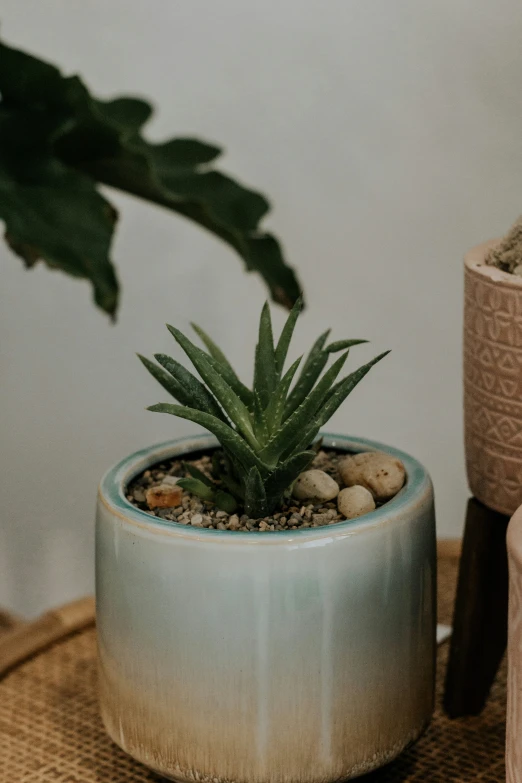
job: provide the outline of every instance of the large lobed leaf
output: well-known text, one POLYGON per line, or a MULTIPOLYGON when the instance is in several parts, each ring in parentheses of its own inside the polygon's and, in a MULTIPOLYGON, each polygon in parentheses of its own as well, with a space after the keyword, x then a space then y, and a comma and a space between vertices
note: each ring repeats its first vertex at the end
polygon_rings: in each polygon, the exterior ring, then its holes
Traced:
POLYGON ((149 103, 139 98, 123 97, 104 102, 93 97, 78 77, 64 77, 56 67, 0 42, 0 218, 5 224, 7 242, 29 267, 42 258, 49 266, 91 281, 97 305, 113 316, 118 304, 118 282, 110 254, 116 211, 96 189, 99 182, 163 206, 191 220, 229 244, 243 258, 247 269, 261 274, 274 300, 289 307, 298 299, 300 288, 294 272, 285 262, 277 239, 260 228, 260 222, 270 208, 266 198, 209 166, 221 151, 218 147, 195 139, 179 138, 160 143, 149 143, 140 132, 153 113, 149 103))

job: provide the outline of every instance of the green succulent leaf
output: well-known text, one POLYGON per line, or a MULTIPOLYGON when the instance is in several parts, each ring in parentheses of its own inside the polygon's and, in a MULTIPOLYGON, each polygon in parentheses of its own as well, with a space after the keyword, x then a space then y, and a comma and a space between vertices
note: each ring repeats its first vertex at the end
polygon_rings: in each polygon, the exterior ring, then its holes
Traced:
POLYGON ((281 425, 283 418, 288 391, 302 359, 300 356, 291 366, 277 385, 266 410, 266 418, 269 435, 272 436, 281 425))
POLYGON ((193 405, 194 401, 181 383, 174 377, 163 369, 147 358, 137 353, 139 359, 149 372, 163 387, 171 395, 179 402, 184 405, 193 405))
POLYGON ((371 369, 374 366, 389 354, 389 349, 375 357, 367 363, 356 370, 333 386, 328 395, 324 406, 321 411, 321 427, 327 422, 347 397, 371 369))
POLYGON ((211 432, 218 438, 220 442, 234 457, 244 470, 248 470, 254 466, 264 473, 269 469, 237 432, 227 424, 211 414, 184 406, 167 403, 159 403, 148 408, 149 411, 167 413, 197 423, 211 432))
POLYGON ((367 343, 369 341, 362 339, 347 339, 333 342, 324 349, 327 353, 332 353, 337 352, 348 349, 354 346, 367 343))
POLYGON ((276 374, 280 377, 283 371, 289 347, 298 317, 302 310, 303 306, 303 298, 301 295, 296 301, 290 312, 280 335, 275 351, 276 374))
POLYGON ((241 381, 228 360, 221 350, 203 329, 196 324, 192 323, 191 325, 206 347, 213 361, 211 363, 215 370, 222 373, 224 378, 244 404, 248 407, 252 404, 252 393, 241 381))
POLYGON ((256 438, 260 446, 264 445, 270 439, 270 432, 268 419, 260 399, 259 393, 255 392, 254 395, 254 427, 256 438))
POLYGON ((340 372, 348 356, 348 351, 334 362, 300 406, 284 423, 260 453, 261 458, 269 464, 276 462, 281 455, 291 449, 293 445, 300 442, 303 430, 309 423, 326 400, 333 383, 340 372))
POLYGON ((322 350, 331 330, 327 330, 317 339, 309 353, 302 368, 298 379, 294 387, 289 396, 285 410, 285 418, 291 415, 300 405, 313 387, 327 363, 330 355, 325 350, 322 350))
POLYGON ((206 332, 198 325, 192 322, 191 325, 193 329, 200 338, 211 356, 217 361, 228 368, 230 372, 235 373, 235 372, 229 361, 221 350, 206 332))
POLYGON ((382 353, 337 383, 330 391, 324 404, 321 408, 318 416, 307 429, 303 437, 299 442, 297 448, 307 448, 317 435, 319 431, 333 415, 347 397, 370 370, 375 365, 391 352, 387 351, 382 353))
POLYGON ((215 495, 214 501, 216 505, 220 510, 224 511, 229 514, 233 514, 236 510, 238 506, 236 499, 230 494, 222 490, 218 490, 215 495))
POLYGON ((222 470, 222 455, 221 451, 215 450, 212 454, 212 475, 217 479, 218 479, 222 470))
POLYGON ((168 325, 168 329, 185 352, 210 390, 236 427, 240 430, 251 447, 255 448, 259 446, 253 431, 252 421, 247 407, 223 378, 214 368, 208 358, 207 354, 196 346, 176 328, 168 325))
POLYGON ((265 488, 267 497, 273 499, 278 502, 286 489, 291 486, 300 474, 309 467, 316 455, 315 451, 304 451, 294 455, 283 462, 272 472, 265 482, 265 488))
POLYGON ((205 385, 203 384, 182 365, 174 359, 164 354, 154 354, 155 358, 159 363, 177 382, 184 389, 184 399, 177 397, 182 404, 212 414, 223 421, 227 421, 222 410, 215 398, 205 385))
POLYGON ((196 478, 182 478, 177 483, 178 486, 205 501, 213 501, 215 496, 214 490, 205 483, 196 478))
POLYGON ((183 466, 186 471, 190 473, 191 477, 203 483, 208 487, 214 488, 215 486, 214 482, 204 473, 192 464, 188 463, 183 463, 183 466))
POLYGON ((56 67, 0 42, 0 219, 5 223, 7 244, 31 267, 41 258, 50 267, 90 281, 97 305, 114 317, 118 301, 118 283, 111 256, 111 245, 117 212, 98 190, 101 183, 164 207, 207 230, 233 248, 243 260, 248 271, 255 271, 262 276, 274 300, 290 308, 301 292, 294 271, 286 264, 278 241, 259 225, 270 208, 266 198, 210 166, 221 151, 217 146, 192 138, 171 139, 161 143, 151 143, 141 134, 153 111, 149 102, 126 95, 109 101, 96 100, 78 77, 64 77, 56 67))
POLYGON ((242 501, 244 498, 244 490, 238 477, 243 476, 244 470, 241 464, 236 460, 229 450, 224 449, 224 456, 225 469, 217 474, 223 486, 236 498, 242 501))
POLYGON ((207 355, 207 360, 216 372, 221 375, 226 382, 247 408, 252 409, 253 405, 253 392, 246 387, 237 377, 236 373, 229 373, 226 366, 219 364, 214 357, 207 355))
POLYGON ((260 518, 265 516, 268 512, 267 498, 264 485, 263 480, 259 471, 256 467, 252 467, 249 472, 246 480, 245 491, 245 511, 251 518, 260 518))
POLYGON ((268 303, 265 303, 262 309, 259 326, 259 335, 255 355, 254 386, 254 392, 258 395, 263 408, 267 406, 269 402, 277 381, 277 377, 276 362, 271 319, 268 303))

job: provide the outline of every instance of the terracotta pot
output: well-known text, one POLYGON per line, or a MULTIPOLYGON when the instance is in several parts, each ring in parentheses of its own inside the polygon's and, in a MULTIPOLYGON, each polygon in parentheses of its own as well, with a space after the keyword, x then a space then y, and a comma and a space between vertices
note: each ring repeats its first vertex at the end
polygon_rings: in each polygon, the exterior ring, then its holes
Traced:
POLYGON ((508 636, 508 678, 506 744, 506 761, 507 783, 522 783, 522 596, 522 506, 513 516, 508 527, 507 539, 509 566, 509 613, 508 636))
POLYGON ((408 455, 371 442, 325 435, 325 445, 345 451, 385 450, 404 461, 408 481, 394 499, 361 518, 319 528, 263 533, 235 532, 193 528, 146 514, 127 502, 124 489, 131 478, 155 462, 217 445, 215 438, 204 436, 164 444, 133 454, 107 473, 100 487, 97 521, 97 575, 96 598, 102 716, 109 734, 125 751, 162 774, 179 781, 259 783, 326 783, 360 775, 391 760, 423 731, 432 715, 435 649, 435 527, 431 481, 422 466, 408 455))
POLYGON ((474 496, 488 507, 510 516, 522 503, 522 278, 499 270, 484 263, 487 251, 499 241, 495 240, 474 248, 465 256, 464 365, 464 392, 466 460, 469 485, 474 496))

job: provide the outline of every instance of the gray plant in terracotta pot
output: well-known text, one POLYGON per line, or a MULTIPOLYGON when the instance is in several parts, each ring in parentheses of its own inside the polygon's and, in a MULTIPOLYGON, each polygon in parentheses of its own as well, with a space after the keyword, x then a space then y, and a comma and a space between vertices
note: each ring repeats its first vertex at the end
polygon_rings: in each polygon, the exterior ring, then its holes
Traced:
POLYGON ((522 223, 518 222, 504 239, 487 242, 471 250, 465 258, 464 364, 465 436, 467 472, 470 488, 474 496, 488 507, 510 516, 522 502, 522 223))
POLYGON ((174 359, 161 354, 143 363, 177 402, 154 405, 151 409, 194 421, 213 433, 147 448, 123 460, 106 474, 100 486, 97 520, 97 617, 102 715, 109 734, 127 753, 174 780, 236 781, 240 783, 298 781, 316 783, 358 776, 387 762, 420 735, 430 720, 433 708, 435 644, 435 528, 432 483, 420 463, 402 452, 359 438, 320 434, 320 429, 383 354, 337 381, 350 349, 362 340, 329 341, 327 332, 316 341, 298 374, 299 359, 285 369, 285 360, 300 307, 297 302, 278 340, 274 341, 268 306, 262 312, 252 388, 245 386, 209 335, 195 327, 207 350, 200 349, 174 327, 168 327, 197 370, 200 380, 174 359), (340 356, 327 368, 329 358, 339 352, 340 356))

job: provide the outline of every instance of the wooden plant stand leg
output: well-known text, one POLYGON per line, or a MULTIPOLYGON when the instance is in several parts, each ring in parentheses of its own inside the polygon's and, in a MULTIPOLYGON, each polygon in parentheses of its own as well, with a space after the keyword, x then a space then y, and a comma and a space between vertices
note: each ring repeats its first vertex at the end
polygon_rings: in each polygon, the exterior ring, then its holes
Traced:
POLYGON ((468 502, 462 552, 460 566, 444 698, 444 708, 450 717, 479 714, 484 706, 506 648, 507 639, 508 575, 506 541, 506 531, 509 517, 490 509, 472 497, 468 502))

